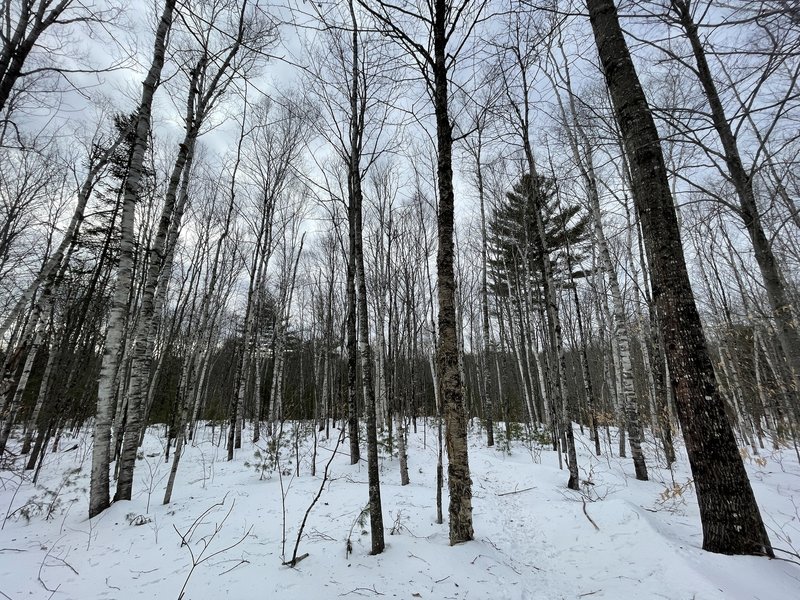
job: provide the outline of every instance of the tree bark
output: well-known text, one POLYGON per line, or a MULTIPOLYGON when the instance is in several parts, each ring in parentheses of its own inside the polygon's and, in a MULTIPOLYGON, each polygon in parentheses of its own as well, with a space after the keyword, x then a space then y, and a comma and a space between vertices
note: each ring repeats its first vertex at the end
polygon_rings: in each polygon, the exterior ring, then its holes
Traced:
POLYGON ((175 0, 166 0, 155 38, 152 64, 143 83, 142 95, 137 115, 136 134, 129 168, 125 183, 121 224, 122 230, 117 280, 112 303, 99 382, 92 461, 89 516, 94 517, 110 505, 108 473, 110 454, 112 408, 121 342, 126 318, 128 296, 131 290, 131 277, 133 268, 135 204, 140 190, 144 159, 151 127, 151 113, 153 97, 160 82, 168 34, 172 25, 175 0))
POLYGON ((372 374, 372 356, 369 338, 368 307, 363 253, 362 218, 363 193, 362 188, 361 150, 364 127, 364 100, 359 93, 363 85, 359 59, 359 30, 352 0, 349 5, 352 22, 352 51, 351 110, 349 126, 350 140, 348 172, 348 189, 351 214, 351 235, 355 274, 358 308, 358 344, 365 409, 368 465, 370 527, 371 531, 371 554, 376 555, 382 553, 385 547, 380 487, 376 413, 376 400, 372 374))
MULTIPOLYGON (((184 207, 178 206, 178 191, 181 179, 189 176, 198 131, 195 127, 194 115, 191 109, 192 118, 187 123, 187 131, 173 168, 160 217, 156 234, 149 252, 148 265, 133 339, 131 377, 125 430, 119 465, 119 472, 115 500, 131 500, 136 455, 142 431, 145 426, 145 402, 150 379, 155 338, 157 334, 157 299, 159 295, 158 284, 168 285, 169 277, 162 280, 161 273, 172 262, 167 242, 171 228, 179 230, 184 207)), ((197 92, 196 81, 193 77, 189 103, 191 107, 197 92)))
MULTIPOLYGON (((57 23, 64 12, 71 4, 73 0, 61 0, 54 5, 48 0, 40 0, 37 6, 32 2, 21 3, 20 16, 12 35, 8 38, 4 37, 4 42, 0 57, 0 113, 5 108, 6 104, 16 82, 22 75, 22 71, 26 60, 41 36, 50 28, 57 23)), ((7 14, 2 20, 9 19, 8 24, 10 29, 11 14, 7 14)), ((10 3, 4 7, 10 11, 10 3)))
POLYGON ((467 442, 467 422, 459 367, 455 295, 454 256, 454 197, 452 163, 452 128, 448 108, 448 75, 446 50, 449 3, 444 0, 435 0, 433 26, 434 66, 434 104, 437 134, 437 169, 439 200, 437 223, 438 229, 437 271, 438 295, 438 339, 437 358, 438 376, 446 428, 445 441, 448 457, 449 519, 450 545, 473 539, 472 510, 472 494, 467 442))
POLYGON ((356 313, 355 235, 355 219, 353 203, 348 206, 349 236, 349 249, 346 276, 346 293, 347 305, 346 328, 347 368, 347 416, 350 458, 350 462, 353 466, 358 463, 360 459, 358 416, 357 372, 358 360, 356 313))
POLYGON ((481 140, 479 132, 478 147, 476 158, 476 172, 480 205, 481 231, 481 322, 483 341, 483 350, 482 371, 483 381, 481 387, 483 394, 484 418, 487 434, 487 447, 494 447, 494 408, 491 369, 491 355, 493 351, 493 344, 490 329, 488 291, 488 259, 485 198, 480 149, 481 140))
POLYGON ((653 287, 653 295, 658 311, 666 348, 666 353, 698 499, 703 527, 703 548, 708 551, 729 554, 774 555, 714 379, 713 369, 705 342, 686 267, 677 217, 670 190, 658 133, 624 38, 613 0, 588 0, 590 19, 606 80, 630 165, 632 192, 641 223, 653 287))

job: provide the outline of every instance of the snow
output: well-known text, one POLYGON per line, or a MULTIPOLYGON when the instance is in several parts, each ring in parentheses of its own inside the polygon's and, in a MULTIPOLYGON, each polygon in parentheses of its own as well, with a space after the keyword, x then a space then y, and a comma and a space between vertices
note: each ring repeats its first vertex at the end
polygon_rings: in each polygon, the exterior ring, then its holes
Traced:
MULTIPOLYGON (((149 429, 137 465, 134 500, 116 503, 91 522, 87 517, 91 434, 87 431, 60 439, 60 450, 47 456, 36 487, 17 468, 0 472, 0 515, 5 515, 0 534, 0 598, 78 599, 178 598, 185 584, 184 598, 263 598, 324 600, 337 598, 508 599, 696 599, 711 600, 800 598, 800 566, 793 562, 754 557, 733 557, 702 552, 699 516, 683 449, 672 472, 660 466, 655 445, 646 443, 651 482, 636 481, 631 460, 616 457, 616 442, 604 440, 604 456, 593 457, 588 438, 577 434, 583 491, 566 490, 567 472, 559 470, 557 454, 532 442, 513 441, 509 451, 486 448, 475 421, 470 433, 475 540, 452 548, 448 544, 446 483, 443 495, 445 524, 435 524, 436 429, 420 420, 417 434, 409 434, 409 486, 399 486, 399 459, 381 455, 382 500, 387 546, 383 555, 369 555, 368 517, 358 519, 367 502, 366 463, 350 466, 346 442, 340 445, 330 467, 330 477, 309 516, 297 555, 309 554, 293 568, 281 564, 290 558, 299 526, 322 481, 321 476, 336 444, 336 428, 328 441, 320 433, 316 477, 310 475, 313 439, 307 426, 299 434, 300 476, 295 475, 294 429, 286 427, 280 461, 283 472, 258 470, 268 452, 265 440, 254 447, 248 430, 233 462, 226 462, 226 450, 212 442, 212 428, 200 427, 197 445, 185 447, 171 505, 161 505, 170 465, 164 463, 163 426, 149 429), (352 540, 352 554, 346 556, 347 538, 352 540)), ((773 545, 791 551, 792 540, 800 539, 797 504, 800 499, 800 469, 792 447, 744 457, 773 545)))

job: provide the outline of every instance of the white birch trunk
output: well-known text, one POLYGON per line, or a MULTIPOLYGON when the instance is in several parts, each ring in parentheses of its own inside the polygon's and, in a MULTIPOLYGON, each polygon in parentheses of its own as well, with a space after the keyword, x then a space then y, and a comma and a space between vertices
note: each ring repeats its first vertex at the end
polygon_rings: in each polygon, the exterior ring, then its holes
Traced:
POLYGON ((92 461, 89 516, 94 517, 110 505, 108 477, 113 394, 117 371, 118 355, 125 323, 128 297, 130 290, 133 265, 133 253, 135 205, 140 187, 145 153, 150 133, 152 100, 161 77, 168 34, 171 28, 175 0, 166 0, 155 38, 153 60, 144 83, 136 120, 136 135, 128 175, 126 179, 121 220, 121 235, 118 273, 106 337, 99 384, 92 461))

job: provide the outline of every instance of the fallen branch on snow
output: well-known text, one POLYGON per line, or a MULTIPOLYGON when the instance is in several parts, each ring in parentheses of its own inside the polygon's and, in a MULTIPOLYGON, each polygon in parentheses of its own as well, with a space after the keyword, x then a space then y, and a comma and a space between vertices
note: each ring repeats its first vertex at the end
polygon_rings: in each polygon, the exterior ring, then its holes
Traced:
POLYGON ((524 489, 511 491, 497 494, 498 497, 506 496, 521 493, 535 489, 537 488, 533 487, 530 487, 524 489))
POLYGON ((582 498, 583 502, 583 511, 585 515, 587 518, 597 531, 600 531, 600 529, 596 523, 589 515, 586 506, 586 502, 585 498, 582 498))

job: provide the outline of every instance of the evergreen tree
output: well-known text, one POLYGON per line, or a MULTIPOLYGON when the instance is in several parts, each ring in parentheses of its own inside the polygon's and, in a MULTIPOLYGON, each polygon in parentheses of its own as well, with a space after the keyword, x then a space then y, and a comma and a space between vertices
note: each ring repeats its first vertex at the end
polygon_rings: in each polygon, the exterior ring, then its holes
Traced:
POLYGON ((556 179, 537 174, 532 177, 526 172, 507 194, 503 203, 496 208, 489 224, 490 232, 489 241, 490 249, 489 268, 491 275, 490 287, 494 294, 505 297, 514 289, 540 289, 544 271, 543 257, 547 254, 555 281, 567 285, 574 276, 583 276, 582 272, 572 273, 568 264, 579 264, 582 257, 580 248, 589 238, 589 218, 580 205, 563 206, 557 191, 556 179), (540 206, 546 234, 546 248, 542 248, 536 231, 536 213, 540 206), (571 260, 567 262, 567 247, 571 260))

